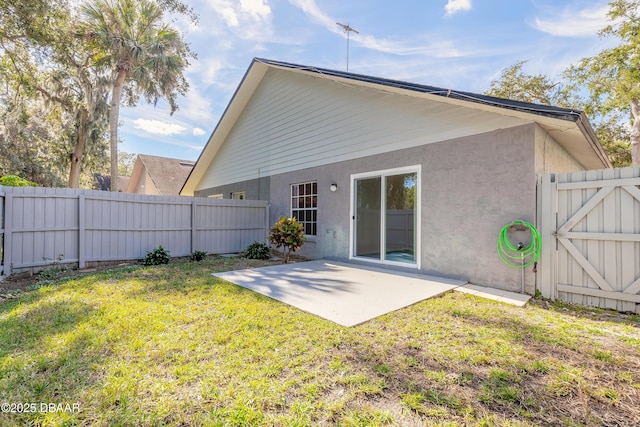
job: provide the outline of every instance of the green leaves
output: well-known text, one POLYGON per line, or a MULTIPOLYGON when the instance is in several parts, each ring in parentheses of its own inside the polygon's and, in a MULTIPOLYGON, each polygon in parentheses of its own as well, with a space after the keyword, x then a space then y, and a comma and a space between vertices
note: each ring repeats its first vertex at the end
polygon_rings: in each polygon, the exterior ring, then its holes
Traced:
POLYGON ((490 87, 486 94, 493 96, 509 99, 535 103, 545 105, 557 105, 562 103, 561 96, 562 83, 552 81, 549 77, 543 74, 533 75, 527 74, 523 72, 523 68, 527 61, 522 60, 509 67, 502 70, 500 77, 490 83, 490 87))
POLYGON ((15 175, 7 175, 0 177, 0 186, 8 186, 19 187, 30 186, 35 187, 38 185, 35 183, 15 175))
POLYGON ((593 106, 601 115, 615 117, 619 122, 628 123, 628 116, 632 116, 632 130, 630 134, 632 164, 640 166, 640 112, 632 107, 640 102, 640 1, 634 0, 616 0, 609 3, 610 9, 608 15, 611 24, 603 29, 599 34, 604 37, 614 37, 620 42, 616 47, 603 50, 595 56, 582 59, 578 65, 570 67, 565 74, 580 84, 585 85, 589 92, 589 99, 593 106))
POLYGON ((494 96, 534 103, 581 109, 587 114, 594 129, 613 166, 618 167, 640 164, 640 107, 635 109, 636 105, 640 106, 640 0, 617 0, 611 2, 608 15, 611 24, 600 32, 600 36, 617 38, 619 42, 617 46, 603 50, 595 56, 584 58, 564 71, 560 79, 555 80, 543 74, 534 75, 525 73, 523 68, 527 61, 520 61, 502 71, 499 78, 491 82, 487 94, 494 96))
POLYGON ((271 252, 270 248, 266 244, 261 242, 256 241, 249 245, 243 254, 245 258, 252 259, 260 259, 262 260, 270 258, 271 252))
POLYGON ((168 264, 170 260, 170 254, 161 244, 159 247, 150 252, 148 252, 143 260, 142 264, 148 266, 160 265, 164 264, 168 264))
POLYGON ((290 253, 299 250, 306 239, 304 236, 304 228, 302 224, 298 223, 296 217, 289 218, 282 216, 274 225, 270 230, 269 241, 277 248, 283 247, 285 250, 285 263, 289 261, 290 253))
MULTIPOLYGON (((141 97, 154 105, 162 98, 167 100, 172 113, 177 110, 177 96, 186 94, 189 85, 183 73, 189 64, 188 58, 194 56, 178 31, 164 22, 163 10, 156 2, 148 0, 94 0, 82 8, 81 20, 86 34, 92 34, 93 65, 106 74, 115 76, 111 82, 111 107, 109 111, 109 118, 111 154, 111 191, 117 191, 118 172, 117 167, 118 121, 120 104, 124 102, 129 106, 135 106, 141 97)), ((171 9, 183 10, 180 1, 165 1, 162 6, 171 9)))

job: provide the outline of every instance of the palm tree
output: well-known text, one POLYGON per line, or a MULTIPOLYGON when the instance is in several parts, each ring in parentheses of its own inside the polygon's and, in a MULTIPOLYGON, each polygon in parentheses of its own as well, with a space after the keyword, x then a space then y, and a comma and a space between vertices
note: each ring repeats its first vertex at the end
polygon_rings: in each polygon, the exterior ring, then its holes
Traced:
POLYGON ((188 58, 194 56, 178 32, 163 21, 163 11, 155 2, 148 0, 94 0, 82 8, 82 15, 84 26, 84 35, 93 47, 95 65, 112 71, 112 86, 109 116, 111 165, 111 191, 117 191, 118 169, 117 153, 119 110, 124 92, 128 105, 134 106, 142 95, 147 102, 155 103, 162 98, 168 101, 172 115, 178 108, 176 100, 178 96, 186 94, 188 84, 183 74, 184 69, 188 66, 188 58))

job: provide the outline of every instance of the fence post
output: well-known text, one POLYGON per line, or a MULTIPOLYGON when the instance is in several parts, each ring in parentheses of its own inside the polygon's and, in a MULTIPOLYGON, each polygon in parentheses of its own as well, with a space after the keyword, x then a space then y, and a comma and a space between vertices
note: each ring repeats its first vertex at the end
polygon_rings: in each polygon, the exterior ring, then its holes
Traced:
POLYGON ((86 202, 85 193, 80 193, 78 203, 78 249, 79 269, 84 269, 86 266, 86 250, 85 246, 86 236, 86 214, 85 210, 86 202))
POLYGON ((195 246, 196 242, 196 227, 197 221, 196 223, 197 218, 196 216, 197 204, 196 197, 192 198, 191 207, 191 241, 190 246, 191 250, 190 253, 192 254, 195 252, 196 248, 195 246))
POLYGON ((270 203, 266 201, 265 210, 265 240, 267 244, 269 244, 269 240, 270 220, 270 203))
POLYGON ((2 275, 9 276, 11 275, 11 268, 12 264, 11 255, 12 233, 12 201, 13 197, 10 191, 5 192, 4 201, 4 245, 3 254, 4 258, 3 265, 3 271, 2 275))
POLYGON ((543 297, 554 300, 557 298, 556 267, 556 240, 555 233, 557 229, 556 219, 556 197, 557 199, 555 176, 551 174, 547 174, 542 176, 540 180, 540 189, 541 193, 540 206, 539 228, 541 237, 541 251, 538 268, 540 280, 540 285, 539 289, 543 297))

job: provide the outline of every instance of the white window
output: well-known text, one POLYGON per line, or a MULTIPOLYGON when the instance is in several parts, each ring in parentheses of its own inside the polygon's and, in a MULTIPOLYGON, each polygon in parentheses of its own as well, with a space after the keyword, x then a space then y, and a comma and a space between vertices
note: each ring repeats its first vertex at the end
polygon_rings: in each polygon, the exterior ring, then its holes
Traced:
POLYGON ((213 195, 209 195, 208 198, 217 199, 222 199, 224 198, 223 194, 215 194, 213 195))
POLYGON ((245 200, 246 198, 246 192, 244 191, 240 191, 242 192, 232 192, 231 195, 231 199, 238 200, 245 200))
POLYGON ((304 227, 305 235, 313 236, 317 236, 317 181, 294 184, 291 187, 291 217, 295 217, 304 227))

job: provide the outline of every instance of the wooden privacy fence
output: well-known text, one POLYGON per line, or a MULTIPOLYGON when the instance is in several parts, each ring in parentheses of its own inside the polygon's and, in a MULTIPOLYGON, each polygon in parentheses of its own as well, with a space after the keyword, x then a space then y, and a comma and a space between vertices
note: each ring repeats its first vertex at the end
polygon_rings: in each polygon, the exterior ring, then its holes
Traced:
POLYGON ((212 253, 226 253, 239 252, 255 241, 265 242, 269 225, 267 201, 223 200, 172 196, 154 196, 86 190, 21 187, 0 187, 0 277, 27 270, 34 271, 52 264, 66 263, 77 264, 80 269, 93 262, 135 260, 144 258, 145 254, 161 245, 173 256, 185 256, 197 251, 212 253))
POLYGON ((540 182, 539 223, 542 239, 542 247, 539 270, 539 288, 544 297, 584 305, 640 313, 640 168, 609 169, 543 176, 540 182))

